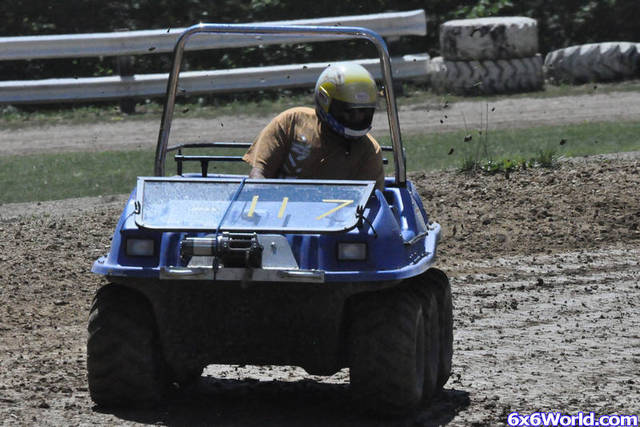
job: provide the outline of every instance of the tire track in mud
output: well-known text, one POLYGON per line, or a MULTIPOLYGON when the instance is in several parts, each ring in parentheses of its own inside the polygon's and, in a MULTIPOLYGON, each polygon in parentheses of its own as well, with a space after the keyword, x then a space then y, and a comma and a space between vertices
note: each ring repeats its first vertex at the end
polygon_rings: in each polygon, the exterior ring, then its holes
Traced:
POLYGON ((546 255, 498 257, 492 272, 466 273, 467 269, 483 270, 492 265, 488 260, 460 262, 461 271, 451 271, 455 306, 454 359, 453 374, 441 397, 405 418, 381 420, 363 415, 353 408, 348 387, 348 369, 330 377, 313 377, 296 367, 210 365, 196 386, 178 392, 162 410, 98 412, 93 409, 86 390, 84 364, 85 315, 70 317, 71 322, 55 323, 58 300, 50 301, 44 294, 37 300, 49 310, 38 310, 38 316, 27 316, 46 325, 22 330, 3 343, 2 365, 12 369, 0 375, 0 420, 28 423, 37 420, 53 425, 60 421, 107 424, 112 423, 214 423, 218 425, 263 425, 270 426, 323 425, 350 426, 387 425, 430 425, 435 421, 458 426, 504 423, 510 412, 530 413, 542 410, 561 410, 566 413, 593 411, 600 414, 638 412, 640 347, 640 250, 615 247, 591 251, 576 251, 546 255), (6 391, 7 376, 17 381, 6 391), (7 356, 15 362, 7 364, 7 356))
MULTIPOLYGON (((640 249, 607 248, 602 250, 560 253, 552 255, 516 256, 496 259, 493 273, 453 275, 452 282, 455 305, 455 350, 453 376, 445 387, 445 395, 408 418, 393 420, 403 425, 427 425, 435 419, 457 425, 505 423, 509 412, 531 413, 542 410, 552 411, 561 408, 566 413, 592 410, 600 414, 637 412, 639 386, 635 382, 640 352, 628 352, 632 348, 640 349, 640 285, 640 249)), ((331 390, 348 401, 348 370, 343 370, 331 377, 307 376, 301 368, 212 365, 205 371, 203 381, 190 392, 202 399, 214 401, 222 395, 249 394, 272 396, 281 391, 286 395, 298 393, 311 395, 331 390)), ((343 403, 333 402, 341 416, 332 417, 322 416, 324 425, 370 425, 371 419, 354 416, 343 403)), ((462 263, 463 268, 482 269, 493 266, 488 260, 462 263)), ((280 425, 295 425, 306 421, 302 418, 291 422, 279 421, 280 425)))
POLYGON ((640 409, 640 385, 637 380, 637 369, 640 359, 640 248, 611 247, 593 251, 587 250, 544 255, 503 257, 492 261, 471 261, 463 267, 483 269, 494 265, 492 273, 463 274, 454 278, 454 299, 458 316, 455 340, 457 346, 454 371, 461 376, 461 386, 468 386, 472 395, 481 396, 503 407, 502 420, 498 417, 473 421, 496 423, 506 423, 505 413, 516 411, 525 414, 545 410, 576 414, 580 411, 593 411, 602 415, 612 413, 637 414, 640 409))

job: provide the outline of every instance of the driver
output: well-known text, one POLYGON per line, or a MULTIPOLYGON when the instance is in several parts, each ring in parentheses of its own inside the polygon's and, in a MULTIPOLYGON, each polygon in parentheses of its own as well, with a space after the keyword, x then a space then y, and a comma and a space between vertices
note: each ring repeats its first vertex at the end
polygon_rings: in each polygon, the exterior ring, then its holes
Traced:
POLYGON ((315 110, 307 107, 294 107, 283 112, 273 119, 260 133, 242 159, 252 166, 249 178, 281 178, 371 180, 376 181, 376 188, 382 190, 384 186, 384 172, 380 146, 369 133, 377 101, 377 87, 370 73, 362 66, 350 63, 339 63, 328 67, 320 75, 315 87, 315 110))

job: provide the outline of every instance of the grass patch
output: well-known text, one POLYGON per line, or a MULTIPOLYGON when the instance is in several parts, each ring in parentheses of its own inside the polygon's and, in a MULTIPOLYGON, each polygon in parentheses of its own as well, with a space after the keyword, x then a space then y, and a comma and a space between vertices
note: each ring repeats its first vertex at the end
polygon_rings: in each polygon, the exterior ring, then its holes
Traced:
MULTIPOLYGON (((540 166, 550 165, 559 157, 574 157, 598 154, 640 150, 640 122, 603 122, 556 126, 537 127, 522 129, 506 129, 491 131, 486 136, 478 131, 468 132, 462 131, 404 137, 404 143, 407 153, 408 170, 433 170, 449 168, 470 169, 474 162, 485 163, 491 161, 495 164, 532 160, 540 166)), ((381 138, 385 144, 389 141, 381 138)))
POLYGON ((540 150, 537 156, 528 158, 518 156, 511 158, 500 158, 496 160, 475 160, 471 158, 464 158, 460 167, 460 172, 471 173, 482 172, 488 174, 503 174, 507 175, 518 170, 524 170, 530 168, 553 168, 557 166, 559 157, 555 150, 549 149, 545 150, 540 150))
MULTIPOLYGON (((154 151, 118 151, 93 153, 83 152, 5 157, 0 158, 0 203, 8 203, 64 199, 68 198, 128 193, 134 188, 137 176, 153 176, 154 151)), ((209 167, 209 173, 248 173, 248 167, 239 163, 212 163, 209 167)), ((165 169, 168 175, 175 174, 176 169, 173 155, 169 155, 165 169)), ((199 172, 199 165, 185 163, 184 172, 199 172)))
POLYGON ((0 158, 0 180, 3 184, 0 190, 0 202, 4 203, 47 200, 124 193, 132 189, 136 174, 145 175, 152 173, 153 153, 138 151, 127 152, 71 153, 19 156, 15 156, 0 158))
MULTIPOLYGON (((438 170, 448 168, 463 168, 468 161, 489 162, 498 171, 502 168, 514 168, 519 162, 552 163, 560 156, 569 157, 640 150, 640 122, 607 122, 571 125, 490 131, 488 135, 473 130, 470 134, 463 131, 410 136, 404 138, 408 170, 438 170)), ((111 152, 89 153, 84 152, 4 157, 0 159, 0 203, 6 203, 51 200, 78 197, 128 193, 134 187, 137 176, 152 175, 154 153, 150 151, 111 152)), ((248 173, 248 167, 243 163, 217 163, 210 166, 210 173, 248 173)), ((175 164, 170 153, 166 167, 167 174, 175 174, 175 164)), ((198 165, 191 164, 185 171, 199 171, 198 165)), ((380 138, 380 143, 389 144, 388 138, 380 138)), ((391 153, 385 153, 392 165, 391 153)), ((391 174, 392 166, 387 166, 387 171, 391 174)), ((218 154, 231 154, 227 151, 218 154)))

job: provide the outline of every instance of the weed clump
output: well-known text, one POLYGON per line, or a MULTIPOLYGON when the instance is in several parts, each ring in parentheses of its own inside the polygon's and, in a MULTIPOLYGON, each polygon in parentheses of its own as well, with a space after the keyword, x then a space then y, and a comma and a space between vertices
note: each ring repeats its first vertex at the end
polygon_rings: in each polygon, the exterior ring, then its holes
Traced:
POLYGON ((557 167, 560 157, 556 151, 552 149, 541 149, 536 155, 530 158, 516 158, 512 159, 508 158, 504 158, 484 160, 475 159, 471 157, 464 158, 460 166, 460 171, 466 173, 471 173, 482 172, 491 175, 501 173, 508 174, 520 170, 525 170, 529 168, 553 168, 557 167))

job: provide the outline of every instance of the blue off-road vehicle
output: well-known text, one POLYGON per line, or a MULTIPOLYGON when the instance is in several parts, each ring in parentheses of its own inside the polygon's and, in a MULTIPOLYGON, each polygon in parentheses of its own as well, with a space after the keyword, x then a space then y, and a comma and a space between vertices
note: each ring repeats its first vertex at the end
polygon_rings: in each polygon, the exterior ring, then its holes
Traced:
POLYGON ((154 177, 139 177, 117 225, 109 254, 95 261, 92 271, 109 281, 95 294, 89 319, 88 376, 90 395, 97 404, 106 406, 154 404, 161 401, 173 384, 186 384, 197 379, 208 364, 296 365, 315 375, 330 375, 347 366, 354 396, 368 407, 389 412, 408 410, 437 393, 450 377, 452 350, 452 307, 450 287, 446 275, 433 267, 441 226, 429 220, 415 186, 407 180, 388 51, 383 38, 368 29, 352 27, 259 26, 203 24, 187 28, 176 44, 157 147, 154 177), (239 33, 252 35, 283 34, 353 37, 371 40, 379 52, 391 136, 395 175, 386 179, 384 191, 374 189, 374 181, 250 179, 245 176, 210 174, 209 162, 238 158, 218 155, 185 155, 182 151, 193 147, 213 149, 237 145, 221 142, 167 146, 184 47, 189 37, 197 33, 220 34, 239 33), (177 175, 164 178, 165 154, 176 150, 177 175), (183 173, 183 162, 199 162, 200 173, 183 173))

